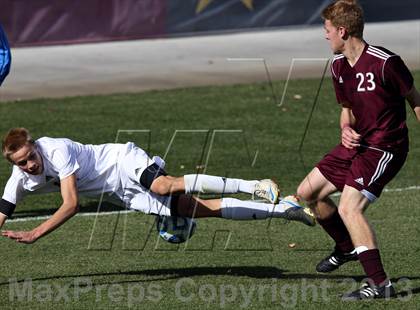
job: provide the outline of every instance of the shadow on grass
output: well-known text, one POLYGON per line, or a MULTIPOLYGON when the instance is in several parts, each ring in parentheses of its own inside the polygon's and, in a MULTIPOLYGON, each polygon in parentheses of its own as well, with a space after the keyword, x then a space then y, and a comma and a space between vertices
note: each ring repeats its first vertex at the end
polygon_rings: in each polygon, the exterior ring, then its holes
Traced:
MULTIPOLYGON (((415 295, 420 294, 420 287, 416 287, 418 288, 408 289, 410 290, 405 290, 398 292, 396 297, 405 298, 410 298, 411 295, 415 295)), ((412 280, 419 279, 420 277, 411 278, 409 277, 405 278, 403 277, 401 278, 392 279, 390 280, 394 283, 398 282, 401 279, 405 279, 412 280)))
MULTIPOLYGON (((93 287, 118 284, 139 283, 144 283, 158 281, 163 281, 204 276, 216 276, 245 277, 257 279, 279 279, 295 281, 304 280, 354 281, 359 282, 365 279, 365 275, 342 275, 320 274, 294 273, 289 273, 285 270, 274 267, 264 266, 236 266, 234 267, 201 267, 141 270, 112 272, 106 273, 91 273, 68 275, 60 275, 45 277, 33 278, 27 277, 24 279, 13 279, 13 285, 30 280, 33 282, 41 281, 60 280, 74 278, 74 282, 68 287, 93 287), (124 277, 122 280, 115 279, 115 277, 124 277), (129 280, 127 277, 134 278, 129 280), (114 279, 106 279, 110 277, 114 279)), ((400 291, 395 298, 410 298, 411 295, 416 295, 420 293, 420 287, 411 289, 400 291)), ((420 276, 414 276, 410 277, 402 277, 390 279, 393 283, 397 283, 401 280, 419 280, 420 276)), ((9 281, 0 283, 0 287, 10 285, 9 281)))
MULTIPOLYGON (((35 278, 26 277, 34 281, 38 281, 59 280, 69 278, 86 278, 127 277, 141 276, 133 280, 111 281, 106 281, 106 279, 98 279, 98 283, 90 279, 93 285, 113 284, 117 284, 135 282, 146 282, 172 280, 181 278, 207 276, 219 276, 242 277, 246 277, 258 279, 280 279, 299 280, 303 279, 314 280, 344 280, 348 279, 357 281, 361 281, 366 277, 363 275, 343 275, 295 273, 289 273, 285 270, 274 267, 262 266, 237 266, 233 267, 198 267, 184 268, 156 269, 128 271, 123 271, 104 273, 91 273, 68 275, 59 275, 35 278)), ((420 279, 420 277, 404 277, 404 279, 413 280, 420 279)), ((18 279, 16 283, 24 282, 26 279, 18 279)), ((10 282, 1 282, 0 286, 7 285, 10 282)), ((395 283, 399 279, 393 279, 395 283)))

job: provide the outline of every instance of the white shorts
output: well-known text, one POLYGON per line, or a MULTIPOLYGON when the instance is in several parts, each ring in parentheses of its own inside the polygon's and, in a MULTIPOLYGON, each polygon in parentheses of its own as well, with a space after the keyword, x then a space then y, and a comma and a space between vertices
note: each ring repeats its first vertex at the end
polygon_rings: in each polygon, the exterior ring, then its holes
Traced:
POLYGON ((130 201, 129 208, 138 211, 140 211, 146 214, 162 215, 171 216, 171 196, 162 196, 155 194, 151 192, 145 192, 147 193, 136 194, 130 201))
POLYGON ((145 169, 151 165, 155 164, 163 169, 165 165, 164 160, 155 155, 151 160, 146 152, 132 143, 127 143, 127 151, 119 158, 119 174, 121 183, 121 187, 115 194, 123 201, 127 208, 140 211, 146 214, 165 215, 171 215, 170 207, 171 203, 171 197, 158 195, 152 192, 140 184, 140 178, 145 169))

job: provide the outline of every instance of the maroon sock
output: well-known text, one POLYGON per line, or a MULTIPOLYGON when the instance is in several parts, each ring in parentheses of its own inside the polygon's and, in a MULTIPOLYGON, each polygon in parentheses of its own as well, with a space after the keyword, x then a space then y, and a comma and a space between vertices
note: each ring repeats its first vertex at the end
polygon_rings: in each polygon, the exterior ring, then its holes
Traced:
POLYGON ((344 253, 348 253, 354 250, 354 247, 351 238, 347 229, 340 216, 336 210, 332 217, 327 219, 323 220, 318 219, 318 222, 323 228, 331 237, 336 243, 336 248, 344 253))
POLYGON ((359 254, 359 260, 362 265, 365 272, 368 278, 372 280, 375 285, 379 285, 383 284, 387 277, 382 264, 379 249, 370 249, 359 254))

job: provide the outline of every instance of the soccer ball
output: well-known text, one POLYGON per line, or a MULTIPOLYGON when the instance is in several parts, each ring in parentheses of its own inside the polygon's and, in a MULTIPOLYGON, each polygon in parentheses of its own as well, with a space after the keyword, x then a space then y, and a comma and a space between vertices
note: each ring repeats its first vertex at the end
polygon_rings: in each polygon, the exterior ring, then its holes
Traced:
POLYGON ((195 231, 196 227, 196 223, 193 219, 184 217, 176 216, 159 216, 157 223, 157 230, 161 238, 170 243, 176 243, 174 244, 182 243, 191 238, 195 231))

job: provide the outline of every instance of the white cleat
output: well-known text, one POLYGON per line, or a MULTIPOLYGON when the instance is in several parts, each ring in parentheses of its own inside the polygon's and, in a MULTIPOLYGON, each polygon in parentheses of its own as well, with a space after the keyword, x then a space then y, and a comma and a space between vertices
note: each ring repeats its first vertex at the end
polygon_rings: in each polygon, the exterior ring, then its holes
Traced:
POLYGON ((304 207, 299 204, 299 198, 293 195, 284 198, 280 200, 279 204, 282 204, 285 210, 283 218, 292 221, 298 221, 303 223, 309 226, 315 226, 316 222, 315 217, 312 211, 308 208, 304 207))
POLYGON ((266 200, 274 204, 278 202, 279 193, 279 189, 276 183, 269 179, 265 179, 260 181, 255 185, 254 194, 254 196, 265 199, 266 200))

